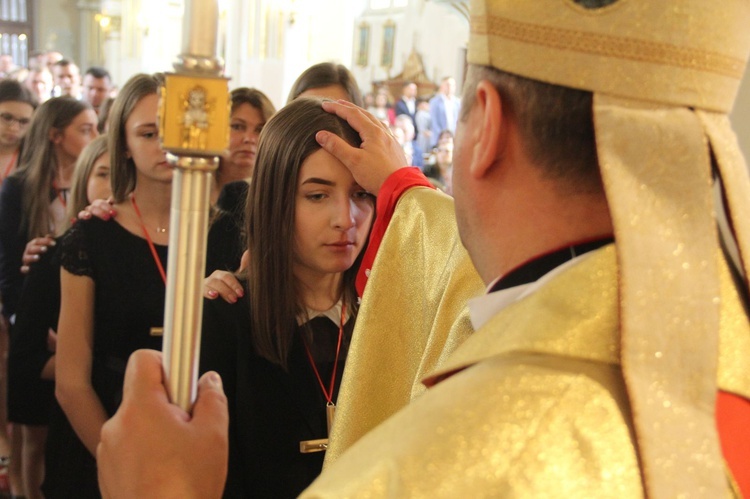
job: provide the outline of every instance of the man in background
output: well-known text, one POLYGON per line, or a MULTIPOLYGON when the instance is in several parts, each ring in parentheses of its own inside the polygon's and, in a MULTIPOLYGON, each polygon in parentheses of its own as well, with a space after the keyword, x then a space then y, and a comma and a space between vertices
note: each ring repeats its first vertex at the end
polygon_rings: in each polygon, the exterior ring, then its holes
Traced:
POLYGON ((42 103, 49 99, 54 86, 52 74, 46 66, 41 66, 30 69, 26 78, 24 81, 24 85, 36 96, 39 103, 42 103))
POLYGON ((0 57, 0 78, 6 78, 11 76, 17 68, 17 66, 14 61, 12 55, 8 54, 2 54, 0 57))
POLYGON ((101 106, 109 95, 112 85, 110 74, 104 67, 92 66, 85 73, 83 79, 83 99, 89 103, 94 109, 99 116, 101 106))
POLYGON ((79 100, 81 96, 81 82, 80 71, 77 65, 73 62, 67 59, 61 59, 51 66, 55 86, 53 92, 53 97, 69 96, 79 100))
POLYGON ((456 87, 456 83, 453 77, 447 76, 442 79, 438 92, 430 101, 431 131, 432 147, 435 147, 442 131, 449 130, 451 134, 455 135, 457 121, 460 113, 461 105, 460 99, 455 95, 456 87))
POLYGON ((417 85, 413 82, 405 82, 402 88, 402 95, 396 103, 395 106, 395 112, 397 117, 400 115, 407 115, 411 120, 414 126, 415 134, 419 132, 416 124, 415 117, 417 110, 417 104, 416 99, 418 90, 417 85))

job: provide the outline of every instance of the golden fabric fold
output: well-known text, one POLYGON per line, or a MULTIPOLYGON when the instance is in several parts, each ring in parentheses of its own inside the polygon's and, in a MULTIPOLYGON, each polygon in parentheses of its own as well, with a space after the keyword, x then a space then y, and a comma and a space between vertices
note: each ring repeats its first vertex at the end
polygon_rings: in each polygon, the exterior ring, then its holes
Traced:
POLYGON ((594 119, 600 167, 614 226, 620 275, 621 353, 624 377, 630 401, 645 489, 650 497, 690 496, 723 497, 729 494, 714 416, 717 370, 719 314, 719 277, 716 262, 718 239, 713 216, 709 152, 701 124, 695 113, 686 108, 657 107, 639 102, 596 94, 594 98, 594 119))
POLYGON ((326 456, 326 466, 363 435, 396 412, 425 390, 420 380, 444 360, 472 330, 466 307, 466 300, 483 292, 483 285, 458 237, 452 198, 431 189, 414 187, 402 196, 387 230, 374 263, 362 301, 337 402, 337 412, 326 456))

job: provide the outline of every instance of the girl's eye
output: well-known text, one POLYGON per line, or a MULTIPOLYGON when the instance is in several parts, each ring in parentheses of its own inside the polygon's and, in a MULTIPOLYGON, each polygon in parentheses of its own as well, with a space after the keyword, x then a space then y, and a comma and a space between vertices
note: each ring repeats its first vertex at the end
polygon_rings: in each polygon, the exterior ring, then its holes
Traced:
POLYGON ((231 130, 235 131, 242 132, 246 131, 246 126, 243 124, 231 124, 230 126, 231 130))
POLYGON ((321 193, 310 193, 305 195, 306 199, 313 201, 320 201, 324 199, 325 198, 325 194, 321 193))
POLYGON ((354 193, 353 197, 356 199, 360 200, 364 200, 369 199, 370 195, 367 191, 361 190, 363 191, 358 191, 354 193))
POLYGON ((107 172, 101 172, 97 174, 97 176, 104 179, 109 178, 110 174, 107 172))
POLYGON ((147 139, 155 138, 157 135, 157 133, 155 132, 146 132, 141 136, 147 139))

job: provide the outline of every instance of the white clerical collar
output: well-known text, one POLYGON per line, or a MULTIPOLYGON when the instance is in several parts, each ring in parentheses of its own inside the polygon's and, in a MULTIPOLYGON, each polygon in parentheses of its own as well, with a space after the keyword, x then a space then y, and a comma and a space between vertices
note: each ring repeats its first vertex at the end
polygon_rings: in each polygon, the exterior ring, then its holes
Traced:
MULTIPOLYGON (((324 311, 320 311, 309 308, 306 309, 306 315, 297 316, 297 322, 299 326, 317 317, 328 317, 335 325, 339 326, 341 321, 341 313, 343 302, 344 301, 340 299, 334 306, 329 309, 324 311)), ((348 322, 351 315, 351 310, 347 308, 344 323, 348 322)))
POLYGON ((490 291, 500 277, 491 282, 487 289, 486 294, 469 300, 468 304, 471 322, 475 331, 479 329, 483 326, 493 317, 505 308, 513 303, 531 295, 555 276, 567 268, 576 264, 594 252, 590 251, 565 262, 544 275, 536 281, 497 291, 490 293, 490 291))

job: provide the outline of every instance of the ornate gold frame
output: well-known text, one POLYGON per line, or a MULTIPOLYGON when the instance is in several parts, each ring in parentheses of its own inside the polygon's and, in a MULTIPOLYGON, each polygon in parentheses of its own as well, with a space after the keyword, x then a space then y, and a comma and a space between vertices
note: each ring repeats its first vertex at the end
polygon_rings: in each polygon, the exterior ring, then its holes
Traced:
POLYGON ((389 19, 385 23, 383 27, 383 40, 381 58, 381 66, 387 68, 391 68, 393 65, 395 46, 395 41, 396 25, 394 21, 389 19))
POLYGON ((358 27, 357 47, 356 50, 357 56, 356 63, 358 66, 365 67, 368 65, 370 40, 370 24, 363 22, 358 27))

